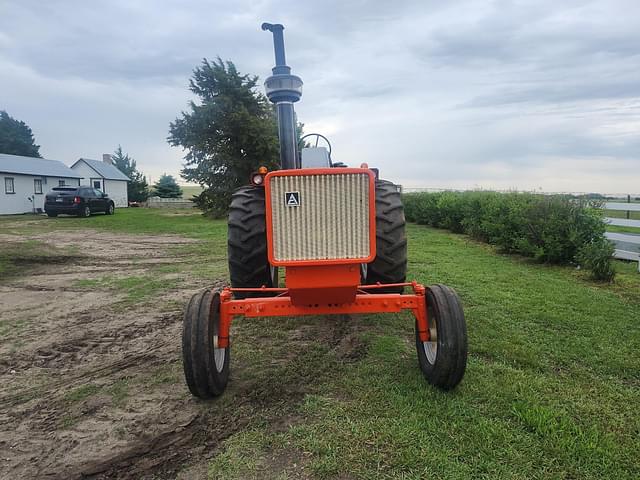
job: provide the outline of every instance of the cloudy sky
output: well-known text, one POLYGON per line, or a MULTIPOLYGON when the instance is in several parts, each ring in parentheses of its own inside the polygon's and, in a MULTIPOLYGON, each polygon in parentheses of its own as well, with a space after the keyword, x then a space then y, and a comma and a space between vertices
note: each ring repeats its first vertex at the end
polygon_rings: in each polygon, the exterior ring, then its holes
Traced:
POLYGON ((84 1, 0 0, 0 107, 32 127, 43 156, 71 163, 79 157, 99 158, 121 144, 152 180, 164 172, 178 175, 183 152, 166 144, 169 123, 186 107, 191 95, 186 87, 193 68, 205 57, 231 59, 241 71, 267 77, 273 64, 271 37, 259 29, 262 21, 284 24, 288 63, 306 84, 302 101, 295 107, 306 131, 326 134, 333 142, 334 158, 355 166, 363 161, 380 168, 385 177, 411 187, 527 189, 640 193, 640 3, 636 0, 564 1, 376 1, 210 0, 168 1, 134 0, 84 1))

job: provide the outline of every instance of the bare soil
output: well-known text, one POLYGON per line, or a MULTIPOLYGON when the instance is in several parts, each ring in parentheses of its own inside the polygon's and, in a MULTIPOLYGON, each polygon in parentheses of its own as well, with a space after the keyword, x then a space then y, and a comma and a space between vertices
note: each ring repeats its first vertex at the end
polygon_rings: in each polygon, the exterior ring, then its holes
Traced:
MULTIPOLYGON (((65 248, 68 254, 55 257, 55 262, 26 263, 24 272, 0 282, 0 367, 0 478, 44 478, 51 479, 98 478, 204 478, 207 474, 207 460, 215 456, 224 440, 258 418, 270 422, 276 430, 298 421, 293 408, 314 384, 308 373, 282 384, 276 380, 268 382, 232 361, 232 383, 223 397, 208 403, 191 398, 183 381, 180 342, 183 304, 199 289, 223 283, 219 280, 204 281, 181 273, 158 273, 156 266, 190 261, 176 256, 176 248, 195 240, 174 236, 133 236, 82 230, 33 235, 28 238, 65 248), (82 280, 147 275, 166 280, 170 286, 154 297, 127 304, 125 292, 98 284, 83 287, 82 280)), ((337 357, 349 361, 357 358, 364 348, 353 333, 358 322, 337 321, 321 329, 306 323, 288 333, 287 348, 270 360, 272 366, 293 361, 303 355, 310 342, 325 341, 333 347, 337 357)), ((275 457, 265 479, 286 472, 293 478, 307 478, 299 469, 301 462, 296 452, 289 458, 275 457)), ((244 338, 265 347, 273 341, 264 334, 251 337, 244 338)), ((15 241, 15 236, 1 235, 0 242, 15 241)))

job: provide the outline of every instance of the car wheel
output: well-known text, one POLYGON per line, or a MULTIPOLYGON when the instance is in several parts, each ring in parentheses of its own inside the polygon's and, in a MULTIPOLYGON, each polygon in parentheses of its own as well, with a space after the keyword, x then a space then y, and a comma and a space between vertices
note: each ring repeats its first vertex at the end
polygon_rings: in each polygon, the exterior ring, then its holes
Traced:
POLYGON ((48 211, 46 213, 48 217, 57 217, 58 214, 56 212, 52 212, 48 211))
POLYGON ((115 212, 115 208, 113 203, 109 203, 109 204, 105 212, 108 215, 113 215, 115 212))
POLYGON ((81 217, 88 217, 91 215, 91 211, 89 207, 90 206, 85 206, 81 208, 79 215, 81 217))

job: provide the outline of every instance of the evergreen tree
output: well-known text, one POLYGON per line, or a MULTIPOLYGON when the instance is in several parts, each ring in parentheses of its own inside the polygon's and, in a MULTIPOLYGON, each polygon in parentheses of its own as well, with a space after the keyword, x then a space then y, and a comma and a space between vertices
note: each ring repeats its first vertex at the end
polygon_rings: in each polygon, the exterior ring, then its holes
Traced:
POLYGON ((9 116, 6 111, 0 110, 0 153, 42 158, 39 152, 40 146, 35 144, 35 140, 32 131, 23 121, 19 121, 9 116))
POLYGON ((185 180, 199 184, 206 189, 195 200, 199 207, 218 216, 224 215, 228 209, 231 193, 240 186, 247 184, 250 174, 263 165, 272 170, 277 168, 279 161, 279 149, 274 111, 265 96, 256 91, 258 77, 239 73, 231 61, 224 62, 219 58, 211 63, 206 59, 194 70, 189 89, 199 97, 199 103, 190 102, 188 113, 183 112, 181 116, 171 123, 168 141, 172 146, 179 146, 186 150, 185 161, 181 174, 185 180))
POLYGON ((153 186, 152 193, 150 193, 154 196, 158 196, 162 198, 180 198, 182 195, 182 190, 177 183, 175 178, 171 175, 163 174, 157 182, 153 186))
POLYGON ((112 159, 116 167, 131 179, 127 184, 128 196, 129 201, 142 202, 146 200, 149 195, 149 187, 145 177, 142 173, 138 171, 135 159, 124 153, 121 146, 119 145, 112 156, 112 159))

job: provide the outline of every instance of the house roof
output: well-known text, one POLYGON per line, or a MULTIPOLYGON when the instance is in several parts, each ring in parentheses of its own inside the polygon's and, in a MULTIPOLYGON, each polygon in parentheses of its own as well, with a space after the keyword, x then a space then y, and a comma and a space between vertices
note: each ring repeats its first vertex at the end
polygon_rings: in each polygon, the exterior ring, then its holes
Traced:
POLYGON ((119 180, 128 181, 132 180, 128 177, 115 166, 102 161, 95 160, 91 159, 81 158, 71 166, 72 170, 79 162, 83 161, 88 165, 102 177, 109 180, 119 180))
POLYGON ((39 176, 44 176, 68 178, 83 178, 78 173, 72 170, 60 161, 46 159, 4 154, 0 154, 0 172, 39 176))

